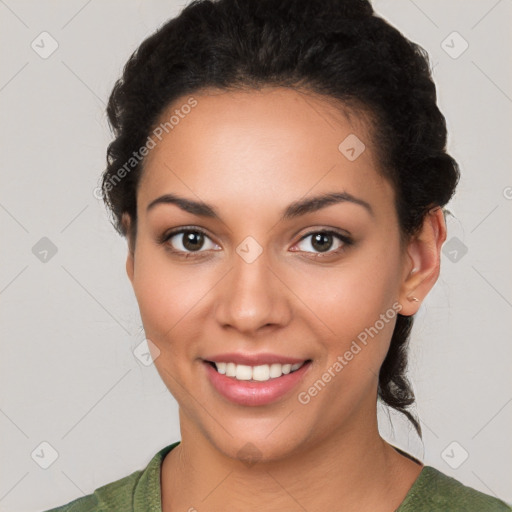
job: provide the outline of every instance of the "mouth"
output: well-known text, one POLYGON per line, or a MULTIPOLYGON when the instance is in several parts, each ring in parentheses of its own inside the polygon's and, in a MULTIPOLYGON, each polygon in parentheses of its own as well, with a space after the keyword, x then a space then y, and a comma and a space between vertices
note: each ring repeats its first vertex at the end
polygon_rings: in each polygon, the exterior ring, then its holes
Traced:
MULTIPOLYGON (((204 359, 203 366, 206 372, 206 376, 217 396, 237 405, 248 406, 262 406, 273 403, 281 399, 286 399, 293 390, 297 388, 311 367, 312 359, 302 360, 286 358, 280 358, 288 361, 276 362, 276 357, 266 358, 274 361, 265 364, 260 356, 257 364, 251 365, 237 363, 220 358, 204 359)), ((247 358, 237 357, 238 360, 242 359, 247 363, 247 358)))
POLYGON ((213 361, 204 361, 221 374, 239 381, 260 382, 266 382, 273 379, 277 379, 285 375, 296 372, 312 360, 308 359, 298 363, 291 364, 289 363, 276 363, 256 365, 254 366, 241 364, 237 364, 233 362, 213 361))

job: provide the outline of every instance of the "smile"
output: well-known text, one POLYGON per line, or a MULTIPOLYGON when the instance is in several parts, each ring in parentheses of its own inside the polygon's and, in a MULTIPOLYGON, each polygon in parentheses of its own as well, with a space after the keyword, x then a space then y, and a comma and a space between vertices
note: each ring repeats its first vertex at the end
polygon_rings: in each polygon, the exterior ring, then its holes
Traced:
POLYGON ((219 373, 240 381, 252 381, 263 382, 283 376, 296 371, 302 367, 307 361, 301 363, 291 364, 285 364, 277 363, 252 366, 240 364, 236 364, 232 362, 218 362, 208 361, 219 373))
POLYGON ((293 362, 279 363, 274 361, 268 364, 261 364, 261 360, 256 365, 239 364, 232 361, 221 361, 203 360, 203 366, 206 372, 206 376, 216 394, 232 403, 244 406, 263 406, 274 402, 289 395, 293 390, 297 388, 311 367, 312 359, 307 359, 300 362, 293 362))

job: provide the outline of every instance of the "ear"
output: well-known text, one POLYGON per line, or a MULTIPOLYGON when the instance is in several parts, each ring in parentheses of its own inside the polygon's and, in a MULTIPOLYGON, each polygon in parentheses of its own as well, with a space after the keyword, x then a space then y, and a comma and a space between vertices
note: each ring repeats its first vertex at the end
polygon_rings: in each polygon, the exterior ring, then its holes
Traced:
POLYGON ((131 216, 127 213, 123 213, 121 221, 126 237, 128 244, 128 253, 126 263, 126 271, 129 278, 133 286, 134 270, 134 256, 133 235, 131 231, 131 216))
POLYGON ((440 269, 441 247, 446 238, 446 225, 443 211, 441 207, 435 207, 426 215, 422 226, 418 233, 414 235, 408 243, 404 269, 404 274, 400 294, 399 301, 402 306, 400 313, 405 316, 411 316, 417 312, 422 301, 435 284, 439 276, 440 269))

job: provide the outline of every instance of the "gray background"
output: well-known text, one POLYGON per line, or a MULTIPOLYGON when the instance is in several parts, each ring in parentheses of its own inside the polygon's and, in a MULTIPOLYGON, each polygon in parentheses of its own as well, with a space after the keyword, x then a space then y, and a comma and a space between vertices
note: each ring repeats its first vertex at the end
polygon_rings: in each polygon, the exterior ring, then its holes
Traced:
MULTIPOLYGON (((13 512, 41 510, 64 503, 145 466, 158 450, 179 438, 176 404, 154 369, 132 353, 144 339, 136 302, 124 268, 126 245, 109 224, 103 204, 94 197, 110 136, 104 112, 107 97, 127 58, 140 42, 181 8, 177 1, 34 1, 0 0, 0 134, 2 143, 0 209, 2 248, 0 265, 1 333, 0 386, 0 509, 13 512), (48 56, 53 39, 58 42, 56 51, 48 56)), ((449 150, 460 163, 463 175, 456 198, 450 203, 449 233, 443 256, 441 277, 418 314, 412 342, 410 368, 425 436, 421 443, 401 417, 378 410, 382 433, 389 441, 466 484, 512 503, 512 443, 511 329, 512 288, 512 219, 511 130, 512 94, 511 37, 512 5, 511 0, 380 0, 374 2, 375 10, 430 52, 441 105, 450 133, 449 150)))

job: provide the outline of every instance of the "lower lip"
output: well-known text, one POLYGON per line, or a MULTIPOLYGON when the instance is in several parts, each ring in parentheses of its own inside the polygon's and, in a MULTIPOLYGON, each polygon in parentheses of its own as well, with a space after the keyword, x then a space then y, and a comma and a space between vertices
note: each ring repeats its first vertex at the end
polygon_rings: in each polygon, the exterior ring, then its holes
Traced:
POLYGON ((295 371, 277 378, 273 378, 263 382, 238 380, 219 373, 208 363, 204 362, 209 380, 215 389, 224 397, 237 404, 247 406, 256 406, 265 405, 274 402, 288 393, 298 385, 310 367, 311 361, 307 361, 302 367, 295 371))

